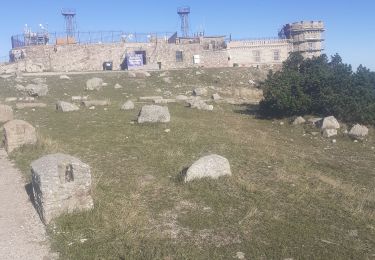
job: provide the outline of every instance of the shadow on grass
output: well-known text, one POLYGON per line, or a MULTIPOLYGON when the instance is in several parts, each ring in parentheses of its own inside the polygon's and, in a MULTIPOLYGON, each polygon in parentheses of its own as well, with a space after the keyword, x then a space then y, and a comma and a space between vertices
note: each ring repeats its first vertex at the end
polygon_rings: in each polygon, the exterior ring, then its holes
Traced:
POLYGON ((252 115, 258 117, 262 118, 261 117, 259 113, 259 105, 257 104, 239 104, 241 105, 236 105, 236 109, 232 110, 236 113, 242 114, 245 115, 252 115))
POLYGON ((189 167, 185 167, 175 176, 174 181, 175 183, 179 184, 183 184, 185 180, 186 174, 189 167))

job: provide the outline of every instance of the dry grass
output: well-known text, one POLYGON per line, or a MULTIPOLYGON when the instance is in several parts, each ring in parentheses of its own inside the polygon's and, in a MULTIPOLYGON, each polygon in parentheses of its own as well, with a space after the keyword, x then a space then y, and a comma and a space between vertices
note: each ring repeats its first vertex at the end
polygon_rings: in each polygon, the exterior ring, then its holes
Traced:
MULTIPOLYGON (((57 219, 55 225, 49 227, 54 247, 64 259, 231 259, 242 251, 247 259, 371 259, 375 253, 375 161, 373 128, 367 141, 356 143, 344 136, 338 136, 336 145, 310 132, 316 131, 308 127, 283 125, 276 121, 256 119, 245 107, 220 103, 210 112, 185 108, 182 104, 168 104, 173 119, 169 124, 141 125, 132 123, 143 103, 136 103, 135 111, 120 111, 119 107, 125 100, 147 95, 159 95, 170 90, 173 95, 184 94, 195 86, 215 86, 224 90, 244 86, 247 80, 265 76, 243 68, 207 70, 197 77, 194 70, 173 71, 168 74, 173 83, 167 84, 155 72, 149 79, 130 79, 121 73, 99 74, 109 85, 100 92, 89 92, 91 99, 111 99, 107 112, 101 106, 94 110, 83 109, 73 113, 56 113, 53 103, 59 100, 69 100, 70 96, 88 94, 83 91, 86 79, 95 75, 71 75, 72 81, 60 81, 57 76, 47 78, 51 94, 41 100, 49 105, 46 109, 16 111, 16 117, 38 126, 39 144, 33 147, 24 147, 11 155, 28 177, 30 162, 45 153, 64 152, 77 156, 92 167, 94 184, 93 195, 96 207, 93 211, 63 216, 57 219), (198 158, 209 153, 215 153, 228 157, 234 176, 217 180, 203 180, 185 184, 179 181, 178 174, 198 158), (120 83, 124 89, 113 89, 114 83, 120 83), (167 128, 171 129, 170 133, 163 132, 167 128)), ((1 96, 19 95, 7 86, 9 82, 2 81, 1 96)))

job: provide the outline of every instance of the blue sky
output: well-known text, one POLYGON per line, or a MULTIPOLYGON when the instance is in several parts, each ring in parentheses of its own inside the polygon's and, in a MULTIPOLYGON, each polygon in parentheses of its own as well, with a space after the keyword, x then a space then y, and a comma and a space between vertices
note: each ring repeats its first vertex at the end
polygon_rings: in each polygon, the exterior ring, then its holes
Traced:
POLYGON ((321 20, 325 22, 326 52, 329 56, 338 52, 345 62, 352 64, 355 69, 361 63, 375 71, 375 0, 317 0, 311 1, 283 0, 217 0, 213 1, 195 0, 140 0, 136 1, 118 0, 92 0, 88 1, 68 0, 26 0, 8 1, 4 0, 1 4, 0 29, 0 57, 8 55, 11 35, 22 33, 24 24, 28 24, 35 31, 40 23, 47 24, 50 31, 64 31, 64 21, 60 13, 61 9, 67 7, 75 8, 77 12, 77 21, 78 29, 82 31, 117 30, 144 32, 158 32, 179 30, 179 19, 175 11, 178 6, 189 5, 191 9, 190 22, 192 31, 196 32, 203 28, 207 34, 231 34, 235 38, 276 37, 279 28, 286 23, 304 20, 321 20))

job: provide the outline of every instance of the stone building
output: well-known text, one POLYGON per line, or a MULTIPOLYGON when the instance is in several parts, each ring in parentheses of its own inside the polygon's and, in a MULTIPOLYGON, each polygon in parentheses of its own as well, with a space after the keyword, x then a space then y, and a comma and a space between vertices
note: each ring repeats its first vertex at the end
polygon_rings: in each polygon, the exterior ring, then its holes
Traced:
POLYGON ((58 44, 52 41, 46 44, 26 46, 17 46, 10 51, 12 57, 18 56, 12 64, 0 67, 3 72, 15 70, 32 72, 41 71, 85 71, 102 70, 104 63, 110 61, 114 70, 128 69, 127 62, 129 55, 134 54, 140 61, 141 65, 137 69, 174 69, 192 67, 220 67, 245 66, 266 67, 270 68, 280 66, 288 57, 291 52, 297 51, 302 53, 307 58, 320 55, 323 50, 323 40, 324 24, 320 21, 303 21, 284 25, 277 38, 250 40, 228 40, 223 36, 211 36, 199 35, 192 37, 178 37, 176 32, 167 38, 150 37, 146 40, 139 42, 120 41, 107 43, 100 42, 81 42, 77 41, 73 44, 58 44))

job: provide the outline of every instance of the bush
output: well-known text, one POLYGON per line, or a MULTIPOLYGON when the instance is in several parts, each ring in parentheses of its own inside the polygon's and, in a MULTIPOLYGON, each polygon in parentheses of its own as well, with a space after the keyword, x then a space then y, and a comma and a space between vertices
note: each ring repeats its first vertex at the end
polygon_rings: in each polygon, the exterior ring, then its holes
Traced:
POLYGON ((283 64, 282 70, 277 72, 270 71, 265 81, 261 83, 264 94, 264 98, 260 104, 260 114, 267 117, 277 117, 292 116, 308 114, 314 114, 323 116, 330 115, 334 115, 342 121, 375 124, 375 73, 360 65, 355 73, 352 70, 351 66, 343 63, 341 57, 337 54, 329 60, 325 54, 311 59, 305 59, 298 53, 292 53, 288 59, 283 64))

